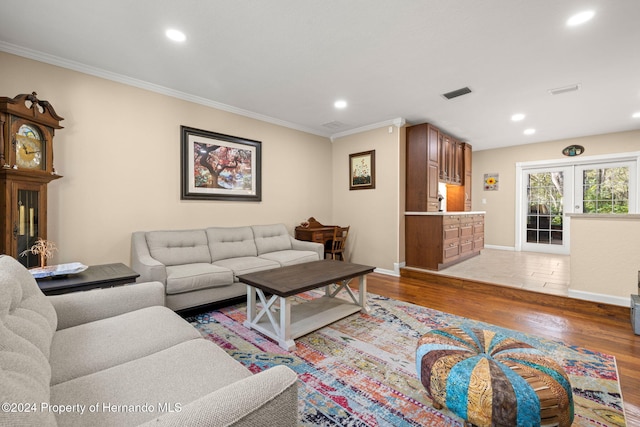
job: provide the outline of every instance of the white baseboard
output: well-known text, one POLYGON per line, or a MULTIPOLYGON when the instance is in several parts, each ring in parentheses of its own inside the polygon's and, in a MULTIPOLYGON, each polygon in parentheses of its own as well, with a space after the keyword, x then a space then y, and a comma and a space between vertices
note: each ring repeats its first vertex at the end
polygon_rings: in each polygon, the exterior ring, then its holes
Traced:
POLYGON ((377 268, 373 272, 378 273, 396 277, 400 277, 400 268, 402 268, 406 265, 405 261, 400 263, 394 263, 394 270, 392 270, 377 268))
POLYGON ((568 289, 568 296, 572 298, 615 305, 619 306, 630 307, 631 301, 631 297, 621 297, 595 293, 584 291, 574 290, 568 289))
POLYGON ((394 272, 396 271, 385 269, 377 268, 373 271, 376 273, 378 273, 395 277, 400 277, 400 276, 399 272, 394 272))
POLYGON ((492 249, 508 251, 515 251, 515 247, 502 246, 494 245, 484 245, 484 248, 488 249, 492 249))

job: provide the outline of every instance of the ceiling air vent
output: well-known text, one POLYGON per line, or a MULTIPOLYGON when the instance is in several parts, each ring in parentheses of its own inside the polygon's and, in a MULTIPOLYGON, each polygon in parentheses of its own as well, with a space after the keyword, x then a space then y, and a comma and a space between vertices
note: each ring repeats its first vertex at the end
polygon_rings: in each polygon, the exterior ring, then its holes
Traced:
POLYGON ((553 89, 549 89, 549 93, 553 95, 556 95, 569 92, 576 91, 580 89, 580 84, 576 84, 572 85, 553 89))
POLYGON ((462 87, 464 88, 459 89, 446 93, 445 93, 441 96, 443 96, 447 99, 451 99, 464 95, 471 93, 471 92, 470 88, 466 87, 462 87))
POLYGON ((322 126, 330 129, 335 130, 340 128, 344 126, 344 123, 342 123, 338 121, 333 121, 326 123, 322 124, 322 126))

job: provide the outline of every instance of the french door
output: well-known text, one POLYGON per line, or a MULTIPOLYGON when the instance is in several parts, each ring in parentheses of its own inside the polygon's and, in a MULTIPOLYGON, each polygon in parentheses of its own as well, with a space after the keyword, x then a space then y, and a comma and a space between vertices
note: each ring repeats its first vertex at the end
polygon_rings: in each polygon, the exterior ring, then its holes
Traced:
POLYGON ((523 193, 524 198, 522 207, 523 217, 521 232, 521 249, 527 251, 569 254, 569 228, 564 213, 573 212, 571 207, 573 180, 572 167, 559 167, 544 169, 531 169, 523 171, 522 183, 525 189, 523 193))

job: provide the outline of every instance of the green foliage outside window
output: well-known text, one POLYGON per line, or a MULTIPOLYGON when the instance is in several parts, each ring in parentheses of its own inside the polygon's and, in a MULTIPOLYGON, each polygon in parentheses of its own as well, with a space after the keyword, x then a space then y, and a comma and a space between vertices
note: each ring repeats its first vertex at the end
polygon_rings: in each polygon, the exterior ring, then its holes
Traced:
POLYGON ((550 220, 552 225, 561 225, 563 220, 563 174, 560 172, 547 172, 543 173, 534 173, 529 175, 528 193, 530 206, 530 212, 540 214, 550 215, 550 220))
POLYGON ((629 193, 629 167, 615 167, 613 168, 606 168, 585 170, 583 174, 583 213, 605 213, 624 214, 628 213, 629 193))

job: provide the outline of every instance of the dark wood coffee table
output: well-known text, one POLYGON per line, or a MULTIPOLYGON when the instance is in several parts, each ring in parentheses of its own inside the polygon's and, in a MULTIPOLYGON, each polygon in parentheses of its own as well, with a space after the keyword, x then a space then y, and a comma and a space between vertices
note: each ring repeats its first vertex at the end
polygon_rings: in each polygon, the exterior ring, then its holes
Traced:
POLYGON ((247 285, 247 320, 243 323, 246 327, 251 328, 275 340, 283 348, 289 351, 295 349, 294 339, 304 335, 359 311, 369 312, 366 302, 366 274, 373 272, 375 267, 332 260, 322 260, 237 276, 239 280, 247 285), (323 296, 300 304, 291 304, 291 296, 322 287, 326 288, 323 296), (358 298, 347 285, 351 279, 359 277, 358 298), (341 292, 349 296, 350 300, 337 295, 341 292), (272 295, 268 299, 265 293, 272 295), (256 295, 260 303, 258 308, 256 295))
POLYGON ((98 288, 102 288, 134 283, 139 274, 121 262, 120 263, 107 264, 90 266, 84 271, 80 273, 65 276, 36 279, 39 287, 45 295, 55 295, 98 288))

